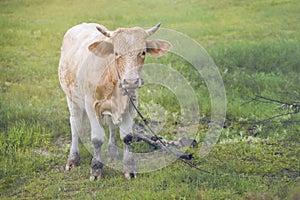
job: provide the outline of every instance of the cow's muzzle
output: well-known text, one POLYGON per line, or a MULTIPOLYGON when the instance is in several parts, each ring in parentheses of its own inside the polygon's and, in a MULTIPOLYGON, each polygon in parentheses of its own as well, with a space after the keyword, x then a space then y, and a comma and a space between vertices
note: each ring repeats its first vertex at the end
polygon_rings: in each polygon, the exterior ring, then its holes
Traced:
POLYGON ((121 83, 121 87, 128 90, 134 90, 143 85, 143 80, 140 78, 137 78, 133 79, 123 79, 123 81, 121 83))

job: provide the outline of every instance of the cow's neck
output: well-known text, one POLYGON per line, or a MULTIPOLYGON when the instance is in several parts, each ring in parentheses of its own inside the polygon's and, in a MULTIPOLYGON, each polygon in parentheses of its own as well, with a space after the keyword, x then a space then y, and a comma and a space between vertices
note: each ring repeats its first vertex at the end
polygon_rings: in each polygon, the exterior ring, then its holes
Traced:
MULTIPOLYGON (((116 124, 120 123, 122 119, 122 115, 126 112, 132 112, 132 107, 130 104, 130 100, 128 95, 124 95, 124 89, 119 87, 120 81, 116 70, 112 64, 111 66, 107 67, 102 76, 96 90, 95 108, 99 116, 108 115, 112 117, 114 123, 116 124)), ((131 94, 134 99, 137 99, 137 90, 132 94, 131 94)))

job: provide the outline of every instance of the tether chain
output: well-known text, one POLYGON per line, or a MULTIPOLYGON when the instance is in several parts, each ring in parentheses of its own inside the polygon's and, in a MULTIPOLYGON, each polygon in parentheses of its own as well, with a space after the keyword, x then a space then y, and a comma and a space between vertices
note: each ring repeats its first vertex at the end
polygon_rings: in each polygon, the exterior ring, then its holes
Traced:
MULTIPOLYGON (((178 157, 178 155, 169 148, 165 144, 161 139, 160 137, 156 135, 156 134, 151 128, 147 119, 143 116, 134 103, 130 95, 129 98, 132 105, 136 111, 140 118, 141 118, 145 125, 154 137, 158 139, 158 140, 168 152, 176 156, 179 160, 193 168, 194 168, 204 173, 213 174, 213 173, 206 170, 204 170, 198 167, 192 163, 180 157, 178 157)), ((128 93, 125 88, 125 93, 129 95, 129 93, 128 93)))

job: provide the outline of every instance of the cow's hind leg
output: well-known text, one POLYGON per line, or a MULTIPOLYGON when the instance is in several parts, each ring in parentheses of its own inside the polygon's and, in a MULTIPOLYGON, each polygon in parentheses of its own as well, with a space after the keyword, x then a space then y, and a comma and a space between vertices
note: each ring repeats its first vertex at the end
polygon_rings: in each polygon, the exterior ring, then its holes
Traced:
POLYGON ((80 156, 79 153, 78 141, 79 137, 79 133, 82 132, 83 122, 83 118, 85 114, 85 113, 77 104, 73 102, 68 98, 67 98, 69 110, 70 112, 70 121, 72 136, 72 141, 70 149, 70 151, 66 166, 66 170, 68 171, 72 168, 70 167, 75 167, 79 165, 80 156))
POLYGON ((125 114, 124 115, 123 120, 120 125, 120 135, 121 139, 123 142, 124 149, 123 158, 123 171, 126 179, 136 178, 137 174, 137 170, 134 157, 132 151, 131 143, 132 141, 132 137, 131 135, 132 131, 133 119, 129 112, 125 114))
POLYGON ((108 116, 107 121, 109 128, 110 136, 108 144, 108 160, 110 161, 117 160, 119 156, 119 150, 117 142, 115 127, 115 125, 113 123, 111 118, 109 117, 108 116))

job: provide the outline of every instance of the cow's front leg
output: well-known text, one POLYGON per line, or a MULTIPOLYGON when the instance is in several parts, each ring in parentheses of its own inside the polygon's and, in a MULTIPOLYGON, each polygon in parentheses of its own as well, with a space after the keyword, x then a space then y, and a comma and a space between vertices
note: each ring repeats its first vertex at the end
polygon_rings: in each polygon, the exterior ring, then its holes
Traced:
POLYGON ((137 176, 137 170, 134 157, 132 151, 132 149, 131 144, 126 144, 125 142, 129 141, 128 138, 129 135, 123 139, 124 146, 123 169, 124 175, 126 179, 130 179, 138 177, 137 176))
POLYGON ((92 141, 93 146, 94 148, 94 152, 91 164, 91 167, 90 180, 100 180, 102 175, 102 171, 103 165, 101 157, 101 148, 103 143, 102 140, 101 140, 97 138, 93 138, 92 141))
POLYGON ((105 132, 104 128, 100 125, 99 120, 97 114, 92 107, 93 104, 87 104, 86 107, 87 114, 89 118, 91 126, 91 140, 94 150, 91 166, 90 180, 100 180, 101 178, 103 165, 101 155, 101 148, 104 141, 105 136, 105 132))
POLYGON ((129 112, 124 115, 123 120, 121 123, 120 128, 120 135, 121 139, 123 142, 124 149, 123 158, 123 171, 126 179, 136 178, 137 174, 137 170, 134 157, 132 152, 131 141, 132 127, 133 123, 133 119, 129 112))

